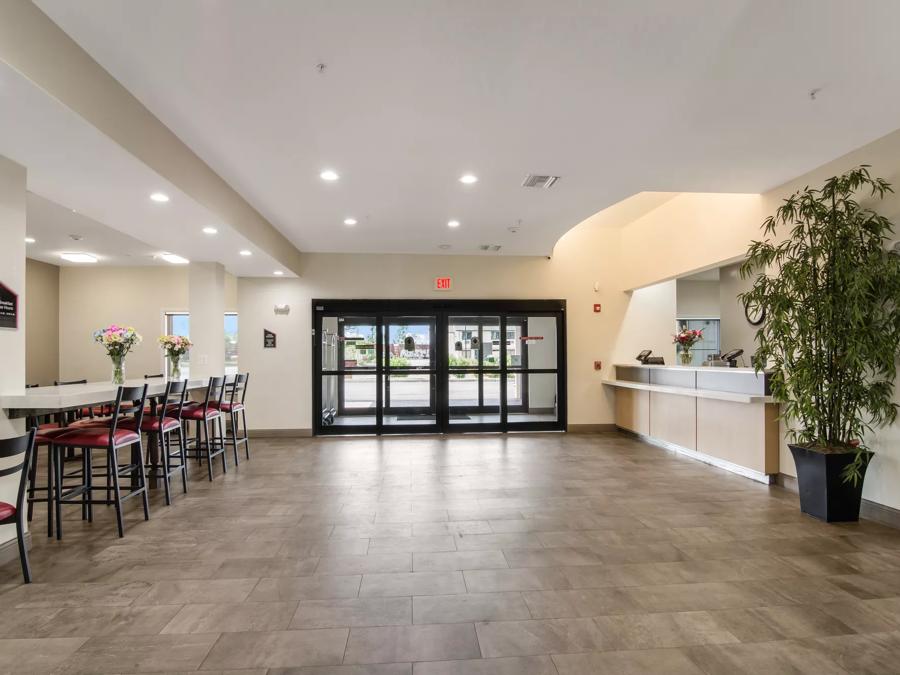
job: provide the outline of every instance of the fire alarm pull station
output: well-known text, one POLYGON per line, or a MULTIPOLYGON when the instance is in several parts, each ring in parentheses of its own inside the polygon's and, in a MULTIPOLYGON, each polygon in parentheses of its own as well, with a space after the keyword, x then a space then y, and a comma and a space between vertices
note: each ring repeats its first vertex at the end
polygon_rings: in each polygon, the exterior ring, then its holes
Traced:
POLYGON ((598 360, 594 360, 594 371, 598 371, 602 370, 602 361, 598 360))
POLYGON ((601 311, 601 304, 599 303, 594 303, 593 306, 593 312, 596 313, 600 313, 601 311))

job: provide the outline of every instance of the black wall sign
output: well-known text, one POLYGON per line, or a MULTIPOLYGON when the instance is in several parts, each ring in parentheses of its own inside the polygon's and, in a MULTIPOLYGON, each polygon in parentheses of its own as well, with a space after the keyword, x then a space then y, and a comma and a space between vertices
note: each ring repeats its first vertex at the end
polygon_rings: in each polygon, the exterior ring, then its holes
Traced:
POLYGON ((276 348, 276 334, 268 330, 264 329, 264 348, 276 348))
POLYGON ((0 328, 5 328, 18 329, 18 295, 0 282, 0 328))

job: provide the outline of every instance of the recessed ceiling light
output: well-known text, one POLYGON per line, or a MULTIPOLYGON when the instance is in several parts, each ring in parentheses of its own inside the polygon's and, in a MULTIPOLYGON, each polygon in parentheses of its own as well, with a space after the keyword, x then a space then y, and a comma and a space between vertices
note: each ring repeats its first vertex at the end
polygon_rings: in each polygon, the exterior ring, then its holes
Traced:
POLYGON ((60 257, 64 260, 75 263, 94 263, 98 262, 98 258, 90 254, 85 253, 71 252, 72 253, 59 253, 60 257))
POLYGON ((459 181, 464 184, 472 184, 477 183, 478 179, 475 175, 467 173, 460 177, 459 181))
POLYGON ((327 181, 334 181, 338 180, 339 176, 335 171, 330 169, 325 170, 321 171, 320 176, 321 179, 327 181))
POLYGON ((172 264, 187 264, 191 261, 179 255, 167 252, 159 253, 160 258, 172 264))
POLYGON ((460 221, 456 220, 451 220, 446 224, 451 228, 456 228, 460 226, 460 221))
POLYGON ((439 243, 438 248, 443 250, 447 250, 451 248, 451 245, 449 244, 440 244, 439 243))
POLYGON ((36 242, 36 241, 34 238, 30 237, 25 237, 24 241, 25 241, 26 244, 32 244, 36 242))
POLYGON ((357 220, 354 218, 347 218, 343 221, 345 225, 350 226, 354 226, 357 224, 357 220))
POLYGON ((160 203, 164 203, 170 200, 169 196, 161 192, 155 192, 150 195, 150 199, 156 202, 160 203))
POLYGON ((250 256, 252 255, 252 251, 248 250, 244 249, 246 250, 242 250, 239 252, 241 256, 250 256))
POLYGON ((282 270, 276 270, 272 273, 277 276, 281 276, 284 274, 282 270))
POLYGON ((217 234, 218 231, 217 228, 211 226, 207 226, 202 229, 203 233, 207 234, 208 235, 212 235, 217 234))

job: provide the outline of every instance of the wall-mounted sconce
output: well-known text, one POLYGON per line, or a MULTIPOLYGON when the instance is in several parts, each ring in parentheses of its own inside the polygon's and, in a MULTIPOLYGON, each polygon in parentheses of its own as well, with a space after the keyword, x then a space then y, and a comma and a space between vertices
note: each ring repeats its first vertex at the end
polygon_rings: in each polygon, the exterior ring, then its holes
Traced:
POLYGON ((287 304, 276 304, 274 307, 274 313, 277 315, 288 315, 290 312, 290 306, 287 304))

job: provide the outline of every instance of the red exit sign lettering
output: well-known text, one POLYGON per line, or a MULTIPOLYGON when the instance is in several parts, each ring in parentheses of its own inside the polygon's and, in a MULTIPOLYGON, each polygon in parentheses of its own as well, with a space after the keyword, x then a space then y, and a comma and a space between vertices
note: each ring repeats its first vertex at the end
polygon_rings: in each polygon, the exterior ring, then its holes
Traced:
POLYGON ((452 277, 436 277, 434 280, 434 290, 439 291, 450 291, 452 287, 452 277))

